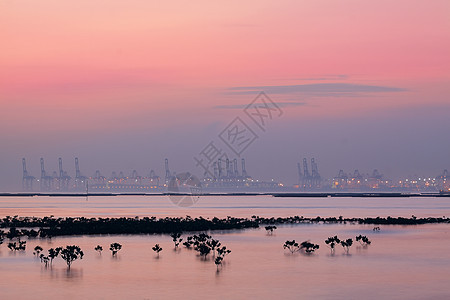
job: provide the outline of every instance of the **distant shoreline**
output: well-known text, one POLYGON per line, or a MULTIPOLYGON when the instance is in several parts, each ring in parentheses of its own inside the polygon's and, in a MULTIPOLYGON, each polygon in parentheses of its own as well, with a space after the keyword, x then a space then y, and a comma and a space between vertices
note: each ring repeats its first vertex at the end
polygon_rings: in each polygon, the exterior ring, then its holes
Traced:
MULTIPOLYGON (((251 192, 249 193, 239 192, 237 193, 206 193, 196 194, 193 196, 261 196, 266 195, 276 197, 312 198, 343 197, 356 197, 377 198, 416 197, 450 197, 450 193, 401 193, 379 192, 346 192, 330 193, 326 192, 322 193, 261 193, 251 192)), ((39 197, 43 196, 48 197, 92 197, 105 196, 109 197, 114 196, 153 196, 192 195, 184 193, 86 193, 39 193, 41 192, 23 193, 0 193, 0 197, 39 197)))
POLYGON ((76 217, 56 218, 52 216, 43 218, 10 216, 0 219, 0 228, 10 229, 6 232, 0 229, 0 237, 5 237, 10 239, 23 237, 36 238, 41 238, 61 236, 115 234, 169 234, 175 232, 185 233, 192 232, 226 230, 239 230, 257 228, 266 225, 332 224, 361 224, 378 226, 383 225, 410 225, 437 224, 441 223, 450 224, 450 218, 440 217, 417 218, 413 216, 409 218, 399 217, 394 218, 390 217, 362 218, 324 217, 306 218, 302 216, 282 217, 260 217, 255 215, 250 218, 237 218, 233 217, 221 218, 211 218, 172 217, 158 218, 154 217, 132 218, 119 217, 115 218, 96 218, 76 217))

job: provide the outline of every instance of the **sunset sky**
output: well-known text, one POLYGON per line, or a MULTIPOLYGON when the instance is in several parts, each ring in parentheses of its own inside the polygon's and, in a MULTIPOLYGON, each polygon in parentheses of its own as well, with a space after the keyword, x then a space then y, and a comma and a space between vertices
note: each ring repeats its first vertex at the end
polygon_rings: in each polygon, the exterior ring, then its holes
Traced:
POLYGON ((169 158, 173 171, 190 171, 202 175, 192 159, 236 117, 246 117, 242 110, 263 90, 281 109, 283 114, 269 123, 266 132, 254 127, 258 138, 241 156, 247 158, 247 171, 255 177, 267 180, 273 178, 293 185, 297 179, 296 163, 303 157, 315 157, 323 177, 332 177, 341 169, 369 173, 375 168, 390 178, 415 175, 437 176, 445 168, 450 169, 450 0, 338 1, 331 0, 297 1, 147 1, 142 0, 42 1, 1 0, 0 8, 0 191, 19 189, 21 181, 21 158, 26 156, 29 170, 34 176, 39 177, 39 157, 45 157, 48 171, 56 170, 58 157, 62 157, 66 168, 73 177, 73 158, 79 156, 83 174, 90 176, 99 168, 108 177, 112 171, 130 173, 134 169, 145 176, 152 168, 163 177, 164 158, 169 158))

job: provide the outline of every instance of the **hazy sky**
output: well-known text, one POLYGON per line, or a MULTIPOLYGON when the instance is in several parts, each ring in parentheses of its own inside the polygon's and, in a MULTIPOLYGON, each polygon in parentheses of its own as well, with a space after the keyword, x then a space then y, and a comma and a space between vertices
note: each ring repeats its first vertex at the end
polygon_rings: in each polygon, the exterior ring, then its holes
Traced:
POLYGON ((45 157, 47 171, 57 170, 57 157, 63 157, 66 170, 74 177, 73 157, 79 157, 83 174, 90 176, 99 168, 106 177, 113 171, 129 173, 134 169, 144 176, 151 168, 163 177, 164 158, 169 158, 172 170, 202 173, 193 160, 210 141, 220 144, 219 134, 238 116, 259 136, 240 156, 247 158, 247 172, 260 179, 274 178, 291 185, 297 181, 296 163, 303 157, 316 157, 322 175, 329 178, 342 169, 348 172, 358 169, 364 174, 375 169, 391 177, 418 175, 436 176, 445 168, 450 169, 450 2, 446 0, 352 1, 317 0, 303 1, 158 1, 140 0, 40 1, 0 0, 0 190, 19 189, 21 181, 21 158, 26 156, 29 172, 39 177, 39 157, 45 157), (259 91, 264 91, 282 109, 282 115, 274 117, 263 131, 245 115, 243 108, 253 100, 259 91))

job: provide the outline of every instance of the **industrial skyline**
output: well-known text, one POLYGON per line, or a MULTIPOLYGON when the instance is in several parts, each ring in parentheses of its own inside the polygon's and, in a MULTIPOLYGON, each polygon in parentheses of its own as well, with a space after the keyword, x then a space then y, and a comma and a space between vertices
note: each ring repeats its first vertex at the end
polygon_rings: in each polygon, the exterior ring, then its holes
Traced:
MULTIPOLYGON (((303 158, 301 162, 297 163, 298 179, 292 178, 293 184, 273 179, 268 182, 247 173, 245 158, 236 159, 219 159, 213 163, 213 172, 212 176, 206 172, 200 177, 201 187, 207 191, 214 192, 260 192, 305 191, 309 192, 320 191, 333 191, 360 192, 373 190, 407 192, 427 192, 450 191, 450 178, 446 168, 438 176, 423 176, 403 177, 399 179, 387 178, 376 169, 369 173, 362 173, 357 169, 347 174, 342 168, 338 171, 336 176, 329 178, 324 178, 320 175, 317 161, 312 157, 309 163, 307 158, 303 158)), ((177 179, 177 172, 171 170, 169 166, 169 159, 164 159, 164 176, 160 177, 153 168, 141 174, 135 169, 131 171, 112 171, 110 176, 105 176, 98 168, 90 177, 81 172, 78 156, 74 158, 75 172, 72 178, 64 168, 62 158, 58 158, 58 170, 49 172, 45 167, 45 162, 43 158, 40 159, 40 176, 33 176, 27 167, 26 158, 22 159, 22 191, 59 192, 87 192, 89 188, 91 192, 134 192, 157 193, 166 192, 170 180, 177 179)))

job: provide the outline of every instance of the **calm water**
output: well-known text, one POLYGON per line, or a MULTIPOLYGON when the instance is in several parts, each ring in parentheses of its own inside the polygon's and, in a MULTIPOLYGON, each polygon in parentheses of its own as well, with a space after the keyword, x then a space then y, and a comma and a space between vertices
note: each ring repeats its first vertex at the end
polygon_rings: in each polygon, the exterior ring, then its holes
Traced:
POLYGON ((190 207, 180 207, 174 204, 168 196, 121 196, 119 197, 91 197, 87 199, 83 197, 32 197, 14 198, 0 197, 0 217, 17 215, 24 216, 47 216, 52 215, 60 217, 71 216, 99 217, 138 216, 155 216, 159 217, 172 216, 183 216, 224 217, 228 216, 241 217, 249 217, 253 215, 266 216, 285 216, 302 215, 306 217, 327 216, 362 217, 390 216, 395 217, 400 216, 409 217, 413 215, 420 216, 450 216, 450 198, 358 198, 354 197, 344 198, 276 198, 269 196, 203 196, 194 199, 196 204, 190 207))
MULTIPOLYGON (((4 244, 0 246, 0 277, 1 299, 61 299, 168 299, 207 297, 211 299, 271 299, 275 298, 296 299, 325 298, 334 299, 450 299, 450 253, 450 224, 411 226, 382 226, 380 232, 373 232, 370 225, 333 224, 329 225, 300 225, 279 227, 273 236, 268 236, 263 229, 226 232, 213 232, 212 235, 233 250, 218 273, 212 260, 202 262, 192 250, 174 251, 170 237, 164 235, 116 236, 87 236, 29 240, 26 253, 11 253, 4 244), (32 250, 37 243, 45 249, 72 244, 80 245, 86 254, 83 260, 75 261, 69 273, 60 257, 56 259, 52 268, 45 268, 33 255, 32 250), (328 237, 336 234, 343 238, 354 237, 360 234, 367 235, 372 241, 372 245, 365 249, 355 244, 346 256, 339 247, 333 257, 323 241, 328 237), (320 245, 318 252, 309 256, 299 253, 292 255, 285 252, 281 245, 288 239, 309 240, 320 245), (98 243, 106 249, 111 242, 119 242, 124 246, 116 258, 112 258, 107 248, 100 257, 93 249, 98 243), (158 259, 150 248, 159 242, 163 249, 158 259)), ((166 197, 119 197, 65 198, 0 198, 0 215, 43 216, 52 214, 56 216, 186 216, 224 217, 228 215, 248 217, 254 214, 262 216, 287 216, 291 215, 364 217, 369 216, 450 216, 449 198, 373 198, 369 199, 347 198, 328 198, 324 199, 253 197, 200 197, 196 206, 189 208, 178 208, 166 197)))

